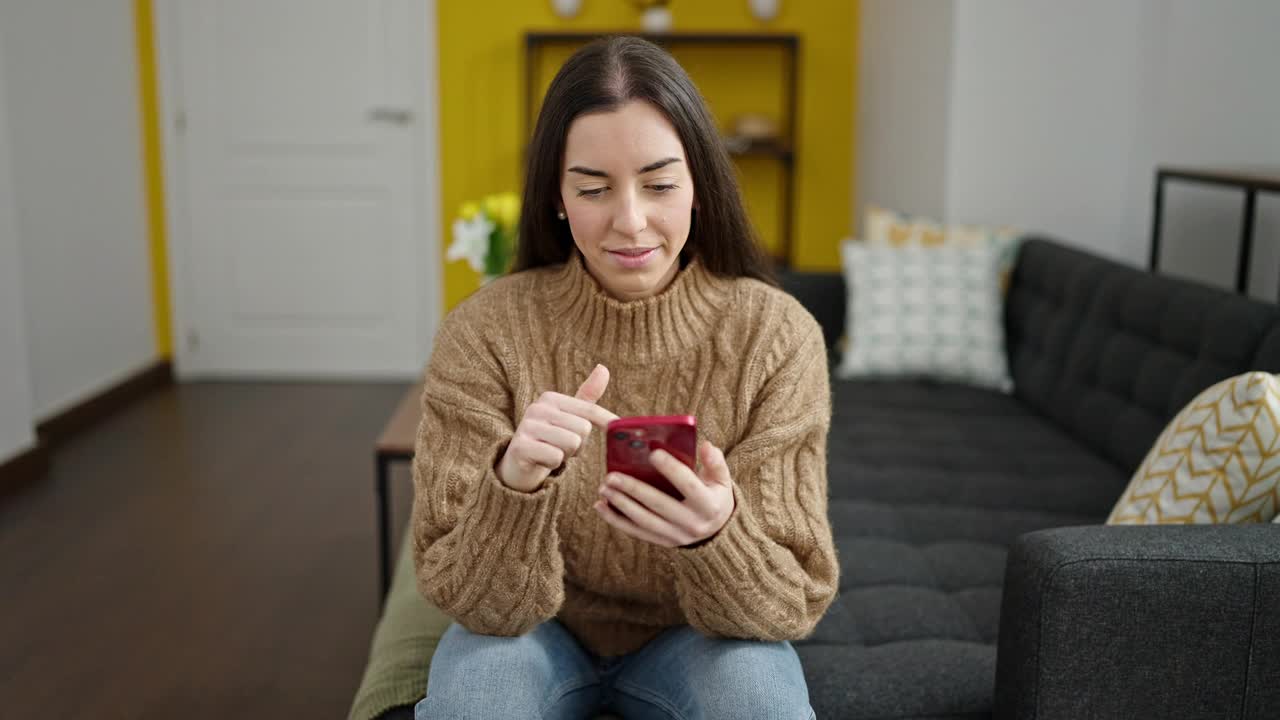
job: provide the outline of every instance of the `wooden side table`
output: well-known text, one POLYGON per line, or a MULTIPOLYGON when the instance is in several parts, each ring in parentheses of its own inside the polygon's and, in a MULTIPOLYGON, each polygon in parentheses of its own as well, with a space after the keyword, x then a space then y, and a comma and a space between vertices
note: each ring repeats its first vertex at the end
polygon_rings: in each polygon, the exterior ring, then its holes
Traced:
POLYGON ((1150 262, 1150 271, 1158 271, 1161 236, 1164 183, 1168 180, 1178 180, 1190 182, 1239 188, 1244 191, 1243 213, 1236 279, 1236 291, 1240 294, 1246 294, 1248 282, 1248 271, 1251 255, 1256 212, 1256 196, 1258 192, 1280 192, 1280 168, 1263 168, 1241 169, 1157 167, 1155 179, 1150 262))
POLYGON ((377 439, 375 446, 375 482, 379 569, 379 608, 385 599, 389 590, 391 573, 390 558, 392 541, 389 517, 389 479, 391 463, 398 461, 411 462, 414 456, 415 440, 421 415, 420 404, 423 386, 419 383, 408 389, 377 439))

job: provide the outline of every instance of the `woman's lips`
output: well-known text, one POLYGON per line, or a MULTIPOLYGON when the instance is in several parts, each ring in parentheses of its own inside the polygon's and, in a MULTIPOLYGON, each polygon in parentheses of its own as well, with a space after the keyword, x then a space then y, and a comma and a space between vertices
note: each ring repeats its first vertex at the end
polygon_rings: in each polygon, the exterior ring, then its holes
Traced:
POLYGON ((615 262, 626 268, 632 269, 642 267, 650 261, 655 256, 658 248, 641 248, 610 250, 608 252, 615 262))

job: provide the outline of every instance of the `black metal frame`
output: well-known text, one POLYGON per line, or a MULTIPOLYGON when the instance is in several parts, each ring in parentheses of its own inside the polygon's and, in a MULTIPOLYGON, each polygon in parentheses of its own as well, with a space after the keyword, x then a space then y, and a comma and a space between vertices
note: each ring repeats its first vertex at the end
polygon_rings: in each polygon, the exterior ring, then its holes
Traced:
POLYGON ((1155 179, 1149 269, 1153 272, 1158 271, 1161 240, 1164 186, 1166 181, 1173 179, 1196 183, 1238 188, 1245 192, 1236 278, 1236 293, 1247 294, 1256 212, 1256 195, 1260 192, 1280 193, 1280 171, 1273 177, 1263 174, 1214 170, 1202 170, 1171 168, 1157 168, 1155 179))
POLYGON ((522 133, 519 143, 523 153, 533 129, 534 88, 536 80, 538 50, 546 45, 569 43, 585 43, 598 38, 622 34, 638 36, 664 46, 687 45, 774 45, 782 48, 787 58, 784 80, 787 84, 786 93, 785 123, 787 138, 783 145, 766 144, 752 147, 738 154, 776 157, 783 166, 783 190, 780 244, 781 257, 776 259, 781 267, 788 267, 792 261, 795 185, 799 113, 798 102, 798 89, 800 81, 800 39, 798 35, 787 33, 700 33, 696 32, 638 33, 620 30, 592 32, 529 32, 525 34, 524 122, 520 125, 522 133))
POLYGON ((379 577, 379 607, 381 608, 388 594, 391 580, 391 547, 392 543, 389 513, 390 498, 389 491, 390 467, 393 461, 412 461, 413 453, 396 452, 377 450, 375 454, 375 478, 376 514, 378 541, 379 577))

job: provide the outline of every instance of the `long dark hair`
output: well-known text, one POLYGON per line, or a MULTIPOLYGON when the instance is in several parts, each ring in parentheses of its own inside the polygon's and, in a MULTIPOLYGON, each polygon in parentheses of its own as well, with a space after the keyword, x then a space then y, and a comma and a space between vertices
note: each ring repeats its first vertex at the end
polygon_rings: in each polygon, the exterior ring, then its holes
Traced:
POLYGON ((572 55, 554 77, 543 102, 528 150, 515 271, 566 262, 575 247, 568 223, 557 219, 561 167, 569 126, 581 114, 612 111, 632 100, 646 101, 663 112, 674 127, 683 146, 693 181, 698 209, 694 211, 684 255, 699 258, 708 270, 721 276, 754 278, 776 285, 772 265, 760 247, 743 205, 733 167, 704 99, 681 66, 664 50, 640 37, 618 36, 593 41, 572 55))

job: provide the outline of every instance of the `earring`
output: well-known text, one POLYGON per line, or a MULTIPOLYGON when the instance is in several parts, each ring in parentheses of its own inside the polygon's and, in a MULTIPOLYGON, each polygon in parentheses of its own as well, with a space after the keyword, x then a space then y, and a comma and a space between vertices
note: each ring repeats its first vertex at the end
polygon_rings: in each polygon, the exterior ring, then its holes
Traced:
POLYGON ((558 219, 563 221, 567 219, 567 217, 566 213, 562 210, 557 213, 557 215, 558 219))

